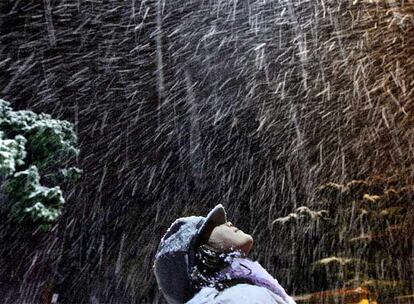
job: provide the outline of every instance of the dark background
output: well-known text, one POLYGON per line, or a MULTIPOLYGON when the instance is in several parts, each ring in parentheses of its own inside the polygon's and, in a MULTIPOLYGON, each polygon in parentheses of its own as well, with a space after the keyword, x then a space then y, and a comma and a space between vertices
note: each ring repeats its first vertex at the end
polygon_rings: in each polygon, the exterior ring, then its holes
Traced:
POLYGON ((15 109, 30 109, 74 122, 78 134, 81 153, 75 164, 85 172, 80 182, 65 186, 66 203, 63 214, 52 232, 42 235, 24 234, 21 228, 2 223, 3 235, 0 290, 5 303, 27 301, 46 302, 51 293, 58 293, 61 303, 151 303, 160 300, 152 270, 153 257, 160 238, 175 218, 194 214, 204 215, 217 203, 225 204, 232 223, 254 236, 255 245, 250 258, 257 259, 292 294, 324 290, 324 279, 312 278, 300 269, 313 257, 314 244, 305 233, 289 234, 271 223, 300 206, 314 207, 318 201, 314 191, 318 185, 331 181, 342 183, 384 172, 392 167, 411 167, 413 136, 411 114, 414 86, 412 2, 391 8, 388 2, 312 1, 145 1, 50 0, 39 1, 9 1, 0 3, 0 98, 10 101, 15 109), (408 17, 401 21, 395 13, 408 17))

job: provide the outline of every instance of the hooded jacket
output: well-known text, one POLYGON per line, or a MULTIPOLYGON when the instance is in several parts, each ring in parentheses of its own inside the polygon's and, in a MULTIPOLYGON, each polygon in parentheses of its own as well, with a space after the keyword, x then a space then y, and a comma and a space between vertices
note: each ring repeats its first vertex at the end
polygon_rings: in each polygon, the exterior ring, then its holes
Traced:
POLYGON ((191 273, 195 264, 195 251, 198 237, 202 234, 207 222, 213 221, 216 225, 226 222, 226 216, 223 206, 219 203, 206 217, 192 216, 177 219, 170 227, 161 240, 154 261, 154 273, 160 289, 169 304, 177 304, 229 303, 240 304, 264 303, 275 304, 295 304, 292 298, 288 296, 284 290, 272 276, 258 263, 245 258, 233 258, 229 266, 217 273, 214 279, 218 282, 235 279, 246 279, 253 284, 238 284, 220 291, 211 287, 204 287, 197 292, 191 284, 191 273))
POLYGON ((186 302, 186 304, 286 304, 286 302, 279 296, 271 292, 267 288, 243 283, 244 284, 238 284, 232 287, 219 291, 217 289, 210 287, 205 287, 196 294, 190 301, 186 302))
POLYGON ((236 279, 241 279, 248 280, 253 284, 238 284, 220 291, 212 287, 204 287, 186 304, 223 303, 245 304, 252 303, 287 304, 295 304, 295 301, 288 295, 280 284, 258 263, 246 258, 234 258, 229 266, 219 272, 214 276, 213 280, 217 282, 236 279))

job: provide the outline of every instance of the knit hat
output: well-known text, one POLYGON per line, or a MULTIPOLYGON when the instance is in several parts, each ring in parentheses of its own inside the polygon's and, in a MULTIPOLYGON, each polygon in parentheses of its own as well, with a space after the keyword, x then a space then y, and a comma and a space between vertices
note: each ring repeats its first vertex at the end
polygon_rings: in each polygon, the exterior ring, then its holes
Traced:
POLYGON ((207 227, 211 225, 217 226, 227 222, 226 212, 222 204, 218 204, 210 211, 206 217, 198 216, 182 217, 174 221, 160 241, 154 263, 154 272, 158 284, 161 291, 169 303, 184 303, 192 297, 194 292, 190 283, 190 272, 195 264, 195 254, 199 239, 206 231, 207 227))

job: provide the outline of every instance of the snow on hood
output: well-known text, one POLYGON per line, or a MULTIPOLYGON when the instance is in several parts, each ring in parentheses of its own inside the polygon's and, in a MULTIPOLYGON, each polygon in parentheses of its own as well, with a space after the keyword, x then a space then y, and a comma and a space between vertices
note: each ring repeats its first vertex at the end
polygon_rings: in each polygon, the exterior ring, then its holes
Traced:
POLYGON ((169 303, 185 303, 192 295, 189 273, 190 269, 194 266, 194 261, 195 253, 194 242, 207 218, 199 216, 191 216, 177 219, 170 227, 162 238, 159 245, 158 250, 155 256, 154 267, 154 272, 159 287, 162 292, 169 303))

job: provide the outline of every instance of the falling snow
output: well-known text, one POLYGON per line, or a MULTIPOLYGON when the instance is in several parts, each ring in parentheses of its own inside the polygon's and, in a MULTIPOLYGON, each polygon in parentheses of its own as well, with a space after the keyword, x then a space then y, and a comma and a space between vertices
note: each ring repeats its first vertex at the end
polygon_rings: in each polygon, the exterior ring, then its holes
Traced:
MULTIPOLYGON (((0 291, 4 303, 29 303, 35 299, 58 303, 164 303, 153 276, 152 264, 157 245, 171 223, 179 217, 204 214, 219 202, 227 208, 229 220, 255 238, 251 258, 259 261, 292 296, 324 290, 365 286, 386 292, 379 304, 414 294, 413 277, 413 219, 413 177, 414 1, 357 1, 264 0, 234 1, 210 0, 171 1, 23 0, 0 2, 0 98, 9 101, 15 109, 46 113, 55 118, 71 122, 78 137, 80 153, 76 157, 76 167, 84 169, 83 179, 64 186, 64 208, 57 224, 49 233, 22 235, 5 221, 0 221, 0 240, 14 238, 0 249, 0 291)), ((9 152, 1 140, 1 156, 9 152)))

